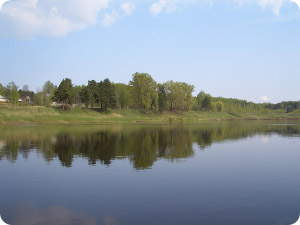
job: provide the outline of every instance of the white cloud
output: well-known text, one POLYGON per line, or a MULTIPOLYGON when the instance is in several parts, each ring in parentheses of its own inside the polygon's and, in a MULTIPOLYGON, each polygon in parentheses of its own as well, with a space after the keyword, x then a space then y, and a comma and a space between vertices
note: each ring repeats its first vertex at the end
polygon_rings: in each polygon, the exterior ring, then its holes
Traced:
POLYGON ((120 10, 118 11, 112 11, 111 13, 107 13, 104 15, 104 19, 102 21, 102 26, 107 27, 111 26, 112 25, 117 21, 121 19, 125 16, 127 16, 131 15, 134 9, 135 9, 135 5, 136 4, 127 2, 128 3, 122 3, 120 6, 120 10))
POLYGON ((0 10, 1 8, 5 3, 9 1, 10 0, 0 0, 0 10))
MULTIPOLYGON (((220 0, 156 0, 156 2, 152 4, 150 8, 150 12, 154 15, 156 15, 165 12, 171 12, 175 11, 182 5, 189 3, 198 2, 202 2, 212 4, 222 1, 220 0)), ((240 4, 238 5, 252 4, 256 4, 260 5, 263 9, 270 8, 271 8, 276 15, 280 15, 279 14, 280 9, 284 3, 293 2, 297 4, 300 9, 300 0, 229 0, 231 1, 240 4)))
POLYGON ((270 99, 266 96, 261 96, 260 99, 261 101, 266 102, 270 101, 270 99))
POLYGON ((128 2, 126 3, 122 3, 121 5, 121 9, 125 14, 129 16, 129 14, 130 16, 135 8, 135 4, 133 3, 128 2))
POLYGON ((104 16, 104 20, 103 18, 102 24, 104 27, 108 27, 115 23, 120 17, 119 12, 115 11, 111 12, 113 13, 106 13, 104 16))
POLYGON ((111 0, 0 0, 0 36, 14 37, 28 39, 33 39, 38 36, 52 36, 56 37, 63 36, 71 32, 81 30, 90 25, 93 25, 99 22, 99 17, 102 17, 102 25, 106 27, 110 26, 125 15, 130 16, 135 8, 135 3, 125 2, 121 1, 119 10, 115 10, 110 13, 105 13, 104 9, 110 10, 108 7, 111 0))
POLYGON ((80 30, 89 25, 96 23, 99 12, 108 7, 109 0, 33 0, 15 0, 13 1, 9 1, 4 4, 0 10, 0 35, 11 36, 15 36, 25 38, 33 38, 36 36, 63 36, 70 32, 80 30))
POLYGON ((170 13, 168 12, 173 12, 177 10, 179 6, 185 4, 195 2, 194 0, 159 0, 159 1, 151 5, 150 10, 150 12, 154 15, 161 14, 159 13, 165 12, 163 11, 170 13))
POLYGON ((300 8, 300 0, 290 0, 293 2, 297 4, 298 8, 300 8))
POLYGON ((283 5, 285 3, 289 2, 293 2, 297 4, 300 9, 300 0, 235 0, 240 4, 249 4, 254 3, 258 4, 265 10, 267 8, 271 8, 276 15, 279 15, 280 9, 283 5))
MULTIPOLYGON (((0 36, 14 36, 20 38, 31 39, 37 36, 63 36, 71 32, 81 30, 90 25, 96 24, 102 18, 101 22, 103 26, 110 26, 125 16, 131 15, 137 6, 132 2, 126 2, 126 0, 118 0, 119 7, 114 10, 108 8, 109 4, 112 0, 0 0, 0 36), (111 13, 104 12, 104 9, 110 10, 111 13)), ((215 3, 222 0, 152 0, 153 2, 150 8, 150 12, 155 15, 165 12, 173 12, 190 3, 198 2, 215 3)), ((240 4, 258 4, 264 8, 271 8, 277 16, 282 5, 289 2, 294 2, 300 9, 300 0, 227 0, 240 4)))

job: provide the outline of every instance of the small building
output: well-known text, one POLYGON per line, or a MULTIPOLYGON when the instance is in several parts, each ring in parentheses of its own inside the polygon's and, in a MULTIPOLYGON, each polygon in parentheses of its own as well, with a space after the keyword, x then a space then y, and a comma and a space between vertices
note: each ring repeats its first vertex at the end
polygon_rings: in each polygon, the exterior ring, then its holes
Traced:
POLYGON ((7 99, 4 97, 0 95, 0 102, 7 102, 7 99))
POLYGON ((19 103, 23 103, 30 104, 32 103, 31 100, 30 96, 22 96, 18 101, 19 103))
POLYGON ((32 103, 31 102, 31 100, 30 96, 28 96, 24 98, 24 102, 28 104, 32 103))

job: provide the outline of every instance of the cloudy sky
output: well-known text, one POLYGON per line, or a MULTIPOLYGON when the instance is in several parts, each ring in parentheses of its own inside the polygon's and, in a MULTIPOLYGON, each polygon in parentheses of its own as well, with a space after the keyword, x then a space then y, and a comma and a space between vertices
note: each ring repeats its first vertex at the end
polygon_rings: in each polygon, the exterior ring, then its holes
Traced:
POLYGON ((196 85, 196 92, 203 90, 210 93, 214 96, 233 97, 259 102, 277 102, 285 100, 300 100, 300 44, 300 0, 7 0, 0 0, 0 83, 5 85, 14 80, 21 88, 25 83, 35 92, 47 79, 58 85, 64 77, 70 77, 75 84, 86 84, 88 80, 94 79, 98 81, 108 77, 113 81, 127 83, 134 72, 146 72, 151 74, 156 81, 163 82, 170 80, 183 81, 196 85))

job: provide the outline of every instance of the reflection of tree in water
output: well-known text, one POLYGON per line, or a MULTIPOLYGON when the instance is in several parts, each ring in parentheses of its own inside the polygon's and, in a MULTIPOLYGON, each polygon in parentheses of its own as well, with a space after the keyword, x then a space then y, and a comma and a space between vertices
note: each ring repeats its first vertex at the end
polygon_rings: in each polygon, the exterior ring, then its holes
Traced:
POLYGON ((87 158, 90 164, 94 165, 98 161, 106 165, 111 164, 111 161, 117 158, 128 158, 132 163, 136 169, 145 169, 151 167, 158 158, 166 158, 172 160, 193 156, 192 144, 192 140, 188 130, 182 129, 168 130, 170 129, 155 128, 151 129, 145 128, 134 130, 129 132, 125 130, 116 132, 105 131, 88 134, 77 135, 73 135, 70 133, 64 133, 57 135, 56 142, 51 145, 53 145, 54 155, 57 155, 63 166, 71 167, 74 156, 79 156, 87 158))
POLYGON ((108 165, 117 158, 128 158, 136 169, 144 169, 151 168, 160 157, 172 161, 194 156, 193 143, 197 143, 200 148, 204 149, 210 146, 215 142, 238 139, 263 133, 276 133, 287 136, 294 135, 299 135, 299 126, 271 126, 250 124, 246 126, 245 124, 220 123, 218 126, 214 125, 200 126, 142 126, 109 128, 97 127, 92 129, 87 127, 80 127, 69 129, 65 128, 60 130, 55 129, 51 132, 45 132, 45 128, 34 131, 18 132, 18 135, 14 135, 0 136, 1 143, 0 148, 0 160, 4 157, 12 162, 16 160, 19 154, 27 158, 30 151, 35 150, 44 157, 47 162, 57 157, 63 166, 71 167, 74 157, 80 157, 87 158, 90 165, 94 165, 98 162, 108 165))
POLYGON ((107 132, 96 132, 98 133, 88 134, 82 137, 79 137, 75 142, 78 149, 78 154, 89 159, 89 164, 95 165, 98 160, 103 164, 109 165, 111 162, 115 157, 115 150, 118 143, 118 138, 116 134, 107 132))
POLYGON ((206 147, 211 145, 213 142, 213 134, 214 134, 213 130, 209 129, 205 130, 202 130, 196 134, 197 139, 197 143, 200 147, 202 149, 206 148, 206 147))
POLYGON ((159 157, 168 159, 172 161, 176 159, 186 158, 191 157, 194 155, 193 147, 193 137, 191 132, 189 129, 185 129, 182 127, 176 129, 172 129, 167 131, 166 130, 159 133, 159 142, 158 155, 159 157))
MULTIPOLYGON (((0 153, 0 159, 2 159, 4 157, 8 160, 12 162, 16 160, 20 151, 22 154, 22 150, 20 144, 18 140, 9 140, 7 141, 2 141, 4 142, 4 146, 1 148, 0 153)), ((24 155, 23 153, 22 155, 24 155)))
POLYGON ((72 161, 74 156, 76 153, 75 144, 74 142, 71 134, 64 134, 57 136, 57 141, 53 144, 53 148, 54 152, 58 157, 63 166, 69 167, 72 165, 72 161))

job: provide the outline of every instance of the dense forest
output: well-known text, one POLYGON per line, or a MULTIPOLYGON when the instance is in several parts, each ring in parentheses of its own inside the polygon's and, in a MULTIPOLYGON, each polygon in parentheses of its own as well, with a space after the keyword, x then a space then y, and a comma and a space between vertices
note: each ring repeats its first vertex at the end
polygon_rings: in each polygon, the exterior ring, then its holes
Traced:
POLYGON ((217 97, 213 97, 209 94, 202 91, 193 97, 194 86, 183 82, 169 81, 161 84, 156 82, 148 73, 136 73, 132 75, 132 79, 128 84, 118 83, 114 83, 107 79, 100 81, 91 80, 85 85, 73 85, 71 79, 67 78, 62 80, 58 87, 49 81, 45 82, 41 90, 34 92, 29 90, 28 85, 24 85, 20 90, 15 83, 11 82, 6 86, 0 85, 0 95, 4 96, 11 104, 23 104, 43 106, 61 106, 63 111, 71 107, 68 106, 75 106, 89 108, 96 108, 104 112, 110 110, 117 108, 134 108, 145 112, 149 111, 160 112, 167 111, 179 113, 191 110, 198 111, 203 111, 235 113, 264 111, 271 110, 276 110, 289 113, 300 108, 300 101, 294 101, 282 102, 277 104, 265 103, 260 104, 237 99, 217 97), (23 101, 27 98, 28 101, 23 101))

